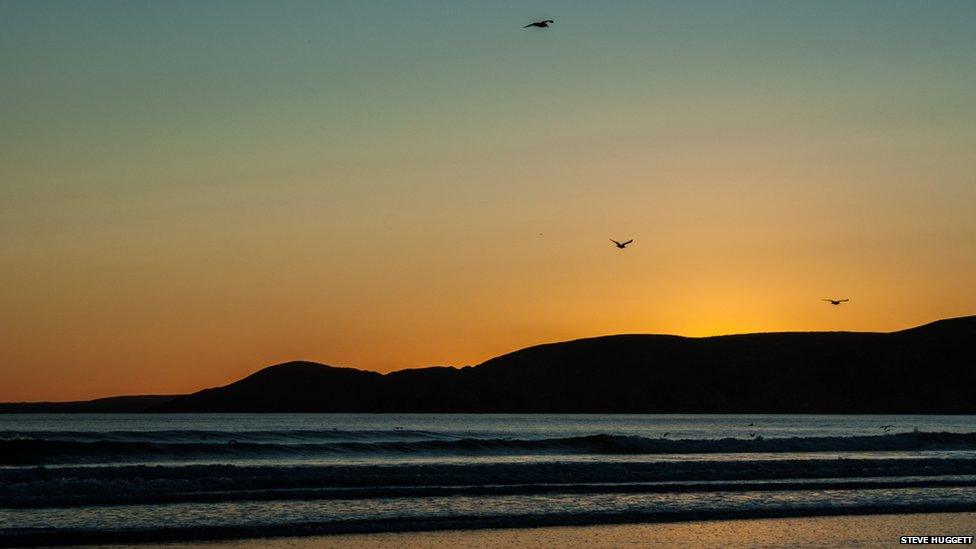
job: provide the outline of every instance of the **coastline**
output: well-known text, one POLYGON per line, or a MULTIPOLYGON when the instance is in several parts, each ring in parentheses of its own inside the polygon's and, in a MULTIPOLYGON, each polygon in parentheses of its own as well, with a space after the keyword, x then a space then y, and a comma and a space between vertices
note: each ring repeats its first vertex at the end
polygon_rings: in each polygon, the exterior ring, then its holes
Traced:
MULTIPOLYGON (((299 536, 242 539, 223 541, 189 541, 153 546, 174 548, 273 549, 319 547, 367 548, 394 547, 556 547, 619 547, 623 546, 727 548, 764 547, 832 547, 840 545, 874 547, 898 546, 900 536, 929 535, 971 536, 976 534, 976 512, 958 512, 878 514, 739 519, 587 525, 572 525, 520 528, 503 528, 299 536)), ((113 545, 96 546, 105 548, 140 547, 144 545, 113 545)))
MULTIPOLYGON (((776 532, 798 527, 798 536, 810 536, 810 529, 832 533, 831 543, 847 542, 855 524, 862 532, 881 531, 892 533, 895 543, 900 535, 973 535, 976 531, 976 509, 971 505, 929 506, 916 512, 909 506, 853 508, 848 507, 737 512, 648 513, 567 515, 545 514, 526 516, 493 517, 471 520, 458 519, 415 521, 411 520, 351 521, 282 525, 278 528, 245 527, 231 528, 175 528, 151 531, 62 531, 52 537, 43 532, 0 540, 0 546, 33 547, 51 546, 120 547, 292 547, 348 546, 355 547, 422 545, 492 546, 494 539, 501 546, 521 536, 531 545, 572 544, 588 545, 615 537, 634 537, 636 531, 648 539, 672 536, 719 536, 720 531, 742 529, 742 533, 751 533, 753 529, 742 524, 774 522, 776 532), (548 536, 557 536, 564 541, 547 541, 548 536), (893 526, 900 528, 895 536, 893 526)), ((744 538, 751 548, 756 546, 752 538, 744 538)), ((723 540, 721 546, 730 546, 723 540)))

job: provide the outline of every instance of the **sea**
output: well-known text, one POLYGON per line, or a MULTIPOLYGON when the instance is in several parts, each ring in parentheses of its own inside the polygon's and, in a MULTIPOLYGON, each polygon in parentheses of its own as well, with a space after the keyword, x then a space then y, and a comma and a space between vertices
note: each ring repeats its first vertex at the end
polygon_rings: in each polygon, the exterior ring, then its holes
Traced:
POLYGON ((0 414, 0 545, 154 542, 351 533, 885 513, 976 511, 976 416, 712 415, 362 414, 0 414))

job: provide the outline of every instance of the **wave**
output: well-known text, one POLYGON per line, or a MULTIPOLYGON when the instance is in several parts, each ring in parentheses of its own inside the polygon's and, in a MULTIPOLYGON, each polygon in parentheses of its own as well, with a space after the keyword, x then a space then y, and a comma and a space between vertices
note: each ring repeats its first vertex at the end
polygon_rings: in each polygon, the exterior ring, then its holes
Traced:
POLYGON ((898 502, 867 505, 821 505, 718 509, 667 510, 632 510, 620 512, 553 512, 526 514, 491 514, 467 516, 457 515, 346 520, 261 523, 121 529, 89 528, 29 529, 0 529, 0 547, 52 546, 56 545, 137 543, 223 540, 227 539, 393 532, 409 532, 527 527, 566 526, 716 520, 886 514, 903 513, 975 512, 976 504, 970 501, 956 502, 928 501, 908 504, 898 502))
POLYGON ((217 465, 149 466, 145 465, 8 468, 0 470, 0 508, 23 508, 132 503, 193 502, 306 499, 346 499, 448 495, 483 495, 570 492, 581 493, 677 491, 725 491, 766 489, 822 489, 827 485, 859 489, 916 486, 973 486, 976 482, 976 459, 942 458, 900 458, 892 459, 843 459, 771 460, 760 463, 751 460, 646 462, 637 461, 365 465, 217 465))
MULTIPOLYGON (((405 454, 426 455, 520 455, 543 454, 644 455, 667 454, 852 452, 901 451, 976 451, 976 433, 916 432, 869 436, 764 438, 742 439, 735 438, 713 439, 673 440, 603 434, 577 437, 538 439, 485 438, 439 439, 422 438, 423 432, 410 432, 419 440, 404 440, 305 442, 309 436, 320 437, 328 431, 298 432, 294 443, 266 442, 249 442, 249 433, 221 433, 225 440, 215 441, 201 437, 192 442, 174 442, 175 430, 162 434, 126 432, 124 440, 113 439, 111 434, 97 440, 64 440, 61 433, 56 437, 35 433, 0 439, 0 465, 45 465, 179 460, 220 460, 349 455, 405 454), (143 435, 146 440, 132 440, 143 435)), ((180 432, 180 440, 186 440, 187 432, 180 432)))

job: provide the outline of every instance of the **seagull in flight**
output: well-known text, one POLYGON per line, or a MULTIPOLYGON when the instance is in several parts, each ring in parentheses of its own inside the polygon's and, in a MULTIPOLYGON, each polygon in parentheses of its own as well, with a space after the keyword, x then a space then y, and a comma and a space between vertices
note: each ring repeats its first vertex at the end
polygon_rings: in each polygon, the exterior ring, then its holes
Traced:
POLYGON ((540 21, 534 22, 522 27, 525 28, 533 27, 544 28, 549 28, 550 24, 554 23, 554 20, 544 20, 540 21))
POLYGON ((828 302, 831 304, 836 306, 841 304, 842 303, 850 301, 849 299, 822 299, 822 301, 828 302))
POLYGON ((632 239, 622 243, 617 241, 613 239, 609 239, 615 244, 615 246, 620 249, 625 249, 627 245, 631 244, 634 240, 632 239))

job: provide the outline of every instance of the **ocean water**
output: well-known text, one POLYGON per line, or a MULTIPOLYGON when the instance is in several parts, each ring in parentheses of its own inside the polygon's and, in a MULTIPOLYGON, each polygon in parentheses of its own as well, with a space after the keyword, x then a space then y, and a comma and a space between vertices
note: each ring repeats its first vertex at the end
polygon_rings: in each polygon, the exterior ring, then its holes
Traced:
POLYGON ((199 539, 330 533, 753 517, 976 510, 976 416, 698 415, 202 414, 0 414, 0 545, 199 539))

